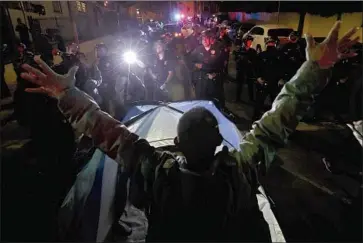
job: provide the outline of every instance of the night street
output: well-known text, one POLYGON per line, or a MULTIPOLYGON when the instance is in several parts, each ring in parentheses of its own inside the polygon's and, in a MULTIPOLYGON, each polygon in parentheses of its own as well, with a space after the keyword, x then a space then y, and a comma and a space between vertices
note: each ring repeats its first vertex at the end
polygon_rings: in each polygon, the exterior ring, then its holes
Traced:
MULTIPOLYGON (((235 178, 210 162, 207 167, 186 162, 217 160, 216 152, 221 144, 229 148, 225 152, 230 157, 232 150, 243 148, 228 166, 238 167, 238 179, 248 184, 249 196, 255 182, 263 187, 265 197, 287 242, 362 242, 362 134, 357 125, 362 121, 361 90, 362 29, 363 18, 357 4, 342 2, 328 4, 319 2, 310 4, 274 1, 259 5, 249 2, 208 2, 192 1, 178 2, 76 1, 10 2, 1 3, 4 42, 2 48, 2 88, 8 86, 11 94, 2 94, 0 106, 1 170, 1 238, 3 242, 95 241, 99 242, 116 241, 120 233, 123 242, 135 242, 127 235, 134 230, 120 219, 120 214, 127 218, 127 208, 133 199, 149 220, 144 224, 160 239, 152 225, 159 220, 172 229, 184 211, 193 212, 207 224, 206 215, 212 218, 238 211, 243 200, 234 191, 246 196, 235 178), (227 205, 227 211, 200 213, 184 205, 184 178, 179 191, 174 190, 175 171, 187 178, 203 178, 195 181, 204 185, 203 193, 193 191, 193 200, 205 193, 209 198, 200 199, 209 207, 227 205), (213 117, 193 118, 185 131, 177 125, 190 110, 196 112, 194 104, 204 102, 199 108, 213 117), (227 187, 209 187, 222 177, 227 187), (221 198, 220 191, 228 195, 221 204, 210 199, 221 198), (213 130, 197 129, 196 120, 204 126, 212 126, 213 130), (323 83, 327 68, 331 71, 328 84, 323 83), (132 141, 135 134, 149 145, 132 141), (172 154, 171 159, 157 155, 161 151, 172 154), (107 160, 119 162, 116 167, 107 167, 107 160), (237 146, 224 135, 235 138, 238 133, 237 146), (96 103, 107 115, 93 108, 96 103), (253 90, 254 100, 250 100, 249 88, 253 90), (93 140, 79 134, 91 133, 93 140), (101 230, 104 225, 111 228, 106 233, 101 230), (44 74, 22 64, 41 69, 44 74), (246 163, 248 170, 240 166, 241 161, 246 163), (241 87, 242 92, 239 98, 235 95, 241 87), (306 69, 303 63, 316 66, 306 69), (64 103, 57 108, 56 99, 64 103), (167 205, 173 199, 178 205, 167 205), (43 94, 30 94, 29 89, 43 94), (34 61, 39 56, 44 62, 34 61), (72 141, 77 148, 73 152, 72 141), (123 182, 125 175, 131 178, 123 182), (271 166, 264 168, 272 160, 271 166), (174 161, 178 169, 174 171, 174 161)), ((220 229, 210 227, 211 235, 220 229)))

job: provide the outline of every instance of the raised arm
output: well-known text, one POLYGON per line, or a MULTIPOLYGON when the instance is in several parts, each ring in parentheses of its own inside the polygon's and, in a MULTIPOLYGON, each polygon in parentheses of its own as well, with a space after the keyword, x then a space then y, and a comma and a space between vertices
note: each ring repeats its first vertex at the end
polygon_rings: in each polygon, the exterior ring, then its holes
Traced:
POLYGON ((298 71, 296 75, 286 84, 274 101, 271 109, 263 115, 261 119, 253 124, 252 129, 246 136, 240 147, 242 152, 233 152, 234 155, 240 163, 246 162, 254 166, 261 161, 265 163, 266 169, 274 158, 277 149, 285 144, 290 134, 294 132, 300 120, 314 100, 314 96, 318 94, 325 86, 329 80, 330 72, 330 68, 341 58, 346 58, 356 55, 353 53, 342 54, 358 40, 357 38, 352 41, 349 38, 358 30, 355 28, 350 31, 338 42, 338 34, 341 22, 337 22, 329 34, 325 41, 320 44, 316 44, 311 36, 307 36, 307 51, 306 49, 307 60, 298 71))
POLYGON ((79 67, 74 67, 69 71, 67 75, 61 75, 57 74, 46 65, 40 58, 35 59, 44 72, 24 64, 23 68, 30 73, 22 73, 22 77, 27 80, 39 85, 39 88, 27 89, 28 92, 43 93, 58 99, 58 104, 59 108, 68 120, 77 131, 91 137, 94 141, 96 146, 123 166, 129 168, 136 165, 130 163, 137 163, 137 159, 133 156, 148 153, 153 153, 153 148, 149 146, 145 140, 139 140, 138 136, 132 133, 122 124, 107 114, 101 111, 97 104, 93 101, 91 97, 74 87, 75 78, 74 77, 79 67))

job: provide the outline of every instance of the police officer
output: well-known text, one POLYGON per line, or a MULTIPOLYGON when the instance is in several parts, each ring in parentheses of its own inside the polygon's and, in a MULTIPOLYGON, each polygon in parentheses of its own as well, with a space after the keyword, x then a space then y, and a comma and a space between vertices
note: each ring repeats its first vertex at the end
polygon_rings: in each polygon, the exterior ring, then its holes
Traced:
POLYGON ((3 44, 2 49, 2 60, 3 60, 1 64, 1 72, 2 76, 1 85, 1 99, 4 99, 10 97, 11 95, 10 91, 6 82, 5 81, 5 64, 4 59, 5 61, 5 57, 4 53, 6 53, 7 49, 7 45, 5 44, 3 44))
POLYGON ((195 82, 195 91, 197 99, 218 101, 217 104, 219 107, 224 108, 223 80, 223 54, 220 49, 216 48, 215 41, 215 34, 211 30, 207 30, 202 33, 202 45, 195 49, 191 56, 191 60, 194 65, 195 69, 195 75, 192 76, 197 79, 193 82, 195 82))
POLYGON ((98 92, 98 88, 102 82, 102 78, 99 70, 96 65, 90 66, 87 64, 83 53, 81 53, 79 47, 75 42, 66 47, 66 52, 62 52, 58 53, 62 58, 62 62, 53 66, 52 69, 56 72, 60 74, 65 74, 69 71, 72 66, 78 66, 78 70, 75 76, 76 78, 76 84, 75 82, 76 87, 90 95, 97 103, 101 103, 101 98, 98 92))
POLYGON ((187 23, 182 27, 181 32, 183 37, 183 41, 185 49, 186 55, 190 54, 194 49, 198 47, 199 44, 197 39, 196 34, 193 28, 193 24, 191 23, 187 23))
POLYGON ((183 70, 183 72, 179 72, 182 74, 181 81, 184 87, 184 93, 185 99, 190 99, 191 97, 191 89, 193 77, 193 73, 188 70, 193 70, 193 67, 190 61, 190 55, 199 45, 197 34, 194 28, 192 23, 186 23, 181 30, 183 37, 184 50, 184 54, 179 60, 177 65, 179 65, 180 70, 183 70))
POLYGON ((100 43, 95 46, 95 52, 96 60, 93 65, 97 66, 102 76, 102 83, 99 87, 99 91, 102 99, 101 109, 114 115, 115 113, 114 101, 116 94, 115 95, 116 72, 116 65, 112 60, 109 55, 108 48, 104 43, 100 43))
POLYGON ((223 52, 223 67, 224 67, 223 71, 226 76, 228 73, 229 54, 232 46, 232 41, 229 37, 227 33, 227 26, 224 22, 222 25, 221 23, 220 29, 218 35, 218 39, 217 39, 223 52))
POLYGON ((41 33, 40 30, 35 30, 34 39, 34 47, 36 52, 40 54, 42 59, 50 66, 54 65, 53 64, 53 56, 52 52, 53 48, 51 44, 50 43, 50 38, 46 35, 41 33))
POLYGON ((264 110, 264 103, 267 97, 269 96, 272 102, 274 100, 283 84, 284 71, 282 68, 281 58, 277 49, 277 42, 275 38, 270 37, 266 41, 266 50, 260 53, 258 56, 256 78, 257 76, 256 89, 256 104, 254 112, 253 119, 260 119, 261 114, 264 110))
POLYGON ((300 48, 299 40, 299 36, 297 32, 293 31, 289 36, 289 42, 284 45, 280 48, 280 53, 282 60, 284 64, 285 74, 285 80, 290 80, 296 73, 302 64, 304 60, 304 58, 302 54, 303 52, 300 48))
POLYGON ((255 73, 255 66, 257 59, 257 53, 255 49, 251 48, 253 37, 247 36, 239 50, 235 51, 236 67, 237 74, 236 81, 237 79, 236 99, 236 103, 241 101, 240 97, 242 93, 243 84, 247 83, 248 87, 248 93, 250 101, 254 101, 254 87, 253 80, 255 73))
POLYGON ((161 41, 154 42, 154 50, 155 54, 154 57, 151 61, 146 70, 145 80, 145 84, 147 93, 147 100, 157 100, 155 101, 163 100, 168 100, 167 89, 167 85, 171 82, 174 77, 175 73, 175 61, 170 53, 167 52, 166 47, 161 41))

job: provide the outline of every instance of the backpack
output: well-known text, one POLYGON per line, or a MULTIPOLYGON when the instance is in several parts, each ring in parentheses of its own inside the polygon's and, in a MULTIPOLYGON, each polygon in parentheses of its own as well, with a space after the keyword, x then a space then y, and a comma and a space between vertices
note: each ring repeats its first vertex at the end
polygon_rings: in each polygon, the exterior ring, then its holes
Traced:
POLYGON ((256 196, 257 186, 257 178, 251 169, 247 166, 238 166, 237 162, 228 152, 226 147, 217 154, 210 170, 202 175, 189 171, 185 167, 185 158, 166 152, 165 157, 156 169, 155 174, 155 180, 153 184, 153 198, 148 215, 149 225, 147 241, 209 241, 213 242, 240 241, 271 241, 268 226, 259 210, 256 196))

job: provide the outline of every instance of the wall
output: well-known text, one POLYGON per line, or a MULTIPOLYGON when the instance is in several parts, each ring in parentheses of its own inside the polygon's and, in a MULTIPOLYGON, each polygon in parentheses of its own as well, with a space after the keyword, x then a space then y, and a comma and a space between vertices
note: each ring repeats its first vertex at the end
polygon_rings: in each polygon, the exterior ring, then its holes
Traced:
MULTIPOLYGON (((85 53, 87 60, 89 64, 93 63, 95 60, 94 49, 95 45, 102 42, 109 46, 115 38, 112 36, 106 36, 104 37, 98 38, 93 40, 87 41, 80 44, 80 48, 81 52, 85 53)), ((14 70, 13 65, 12 63, 5 65, 5 80, 8 85, 15 85, 16 83, 16 74, 14 70)), ((61 58, 57 55, 54 59, 55 64, 56 63, 60 63, 61 62, 61 58)))
POLYGON ((326 37, 328 34, 331 28, 337 20, 337 15, 329 17, 323 17, 316 15, 306 14, 304 24, 303 32, 302 34, 310 33, 313 37, 326 37))
MULTIPOLYGON (((362 13, 343 13, 341 18, 342 22, 341 26, 340 37, 348 31, 353 27, 362 27, 363 21, 363 17, 362 13)), ((353 37, 359 36, 360 38, 360 42, 362 42, 363 37, 362 33, 362 29, 360 29, 356 35, 353 37)))
MULTIPOLYGON (((26 20, 24 20, 24 16, 22 11, 20 10, 13 9, 9 9, 9 12, 10 16, 16 36, 19 37, 19 34, 15 30, 17 23, 17 18, 21 19, 24 24, 25 22, 29 28, 27 17, 30 16, 35 19, 41 19, 41 25, 43 32, 47 28, 54 28, 56 23, 55 20, 56 17, 61 19, 68 18, 69 18, 69 14, 67 4, 67 2, 60 1, 62 8, 62 13, 56 13, 53 11, 53 7, 52 2, 48 1, 43 1, 38 3, 42 4, 44 6, 46 15, 45 13, 45 15, 34 14, 36 13, 25 12, 26 20)), ((68 37, 70 31, 66 30, 62 30, 64 31, 64 35, 68 37)), ((67 24, 61 24, 65 27, 62 29, 64 29, 68 28, 67 24)), ((61 32, 62 34, 63 36, 63 32, 61 32)))

